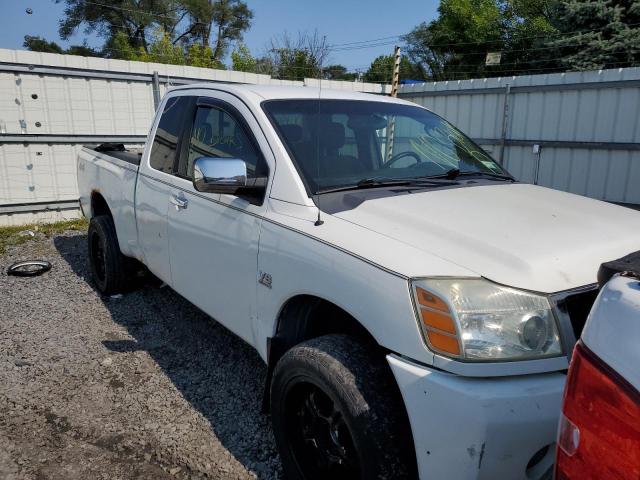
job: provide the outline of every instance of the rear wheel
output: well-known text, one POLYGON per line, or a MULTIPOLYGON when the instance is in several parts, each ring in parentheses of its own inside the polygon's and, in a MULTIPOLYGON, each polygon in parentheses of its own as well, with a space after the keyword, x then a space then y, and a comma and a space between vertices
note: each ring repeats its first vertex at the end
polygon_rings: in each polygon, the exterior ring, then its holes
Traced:
POLYGON ((135 261, 123 255, 120 250, 113 222, 110 216, 102 215, 91 218, 88 230, 88 251, 91 270, 94 282, 99 291, 106 295, 110 295, 125 292, 130 288, 135 277, 135 261))
POLYGON ((416 477, 415 454, 407 416, 397 386, 383 357, 366 345, 347 335, 327 335, 297 345, 283 355, 276 366, 271 387, 271 409, 273 426, 286 477, 292 479, 407 479, 416 477))

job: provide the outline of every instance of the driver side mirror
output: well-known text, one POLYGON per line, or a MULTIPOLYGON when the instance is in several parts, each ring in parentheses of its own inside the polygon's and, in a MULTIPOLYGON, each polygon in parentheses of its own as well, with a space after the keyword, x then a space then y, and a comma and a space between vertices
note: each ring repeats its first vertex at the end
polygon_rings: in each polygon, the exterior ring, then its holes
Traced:
POLYGON ((222 193, 236 195, 247 185, 247 170, 245 162, 239 159, 220 158, 210 157, 201 157, 196 159, 194 164, 193 181, 194 188, 199 192, 216 193, 222 193))

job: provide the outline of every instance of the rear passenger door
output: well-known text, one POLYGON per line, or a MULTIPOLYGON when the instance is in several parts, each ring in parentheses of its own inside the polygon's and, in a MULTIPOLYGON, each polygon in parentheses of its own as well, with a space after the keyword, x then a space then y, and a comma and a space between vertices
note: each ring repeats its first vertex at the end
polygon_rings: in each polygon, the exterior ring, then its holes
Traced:
POLYGON ((267 182, 269 169, 264 155, 266 140, 253 132, 262 133, 247 107, 238 99, 227 93, 210 91, 209 96, 198 97, 192 119, 190 132, 185 135, 184 145, 170 194, 174 203, 169 211, 169 247, 173 287, 176 291, 238 335, 250 343, 254 343, 253 325, 256 314, 257 262, 260 225, 265 208, 264 199, 249 199, 231 195, 197 192, 192 183, 194 161, 201 156, 244 160, 247 166, 247 182, 267 182))
POLYGON ((183 146, 182 138, 184 133, 184 126, 189 120, 195 100, 192 96, 172 96, 165 101, 161 115, 152 133, 154 138, 147 146, 148 151, 141 163, 135 193, 135 209, 139 243, 144 256, 144 262, 151 272, 167 283, 171 283, 171 275, 169 257, 168 228, 168 213, 172 183, 177 166, 180 150, 183 146))

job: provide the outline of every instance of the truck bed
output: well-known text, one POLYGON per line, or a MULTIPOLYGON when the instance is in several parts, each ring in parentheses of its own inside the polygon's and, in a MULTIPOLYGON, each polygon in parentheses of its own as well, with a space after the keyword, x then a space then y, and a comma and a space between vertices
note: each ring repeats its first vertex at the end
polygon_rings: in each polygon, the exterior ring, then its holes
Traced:
POLYGON ((101 200, 108 205, 112 215, 122 253, 128 256, 139 258, 140 252, 138 248, 135 212, 135 190, 138 170, 142 156, 143 148, 126 148, 121 144, 108 144, 95 145, 84 145, 78 156, 78 184, 81 208, 85 216, 90 217, 101 213, 101 200))
POLYGON ((84 148, 113 157, 126 162, 139 166, 143 151, 143 147, 135 148, 127 148, 122 144, 105 143, 103 144, 96 144, 84 145, 84 148))

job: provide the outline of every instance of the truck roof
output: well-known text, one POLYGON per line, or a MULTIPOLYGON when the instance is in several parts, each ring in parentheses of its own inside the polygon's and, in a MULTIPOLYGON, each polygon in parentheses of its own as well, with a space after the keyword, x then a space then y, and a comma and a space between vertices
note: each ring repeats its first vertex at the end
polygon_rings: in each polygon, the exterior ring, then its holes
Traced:
POLYGON ((406 104, 415 106, 417 104, 384 95, 332 89, 302 86, 283 86, 227 83, 217 83, 210 82, 206 83, 196 83, 172 88, 170 91, 190 89, 205 89, 220 90, 229 92, 245 98, 252 97, 254 101, 270 100, 277 99, 334 99, 389 102, 406 104))

